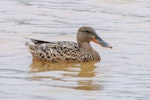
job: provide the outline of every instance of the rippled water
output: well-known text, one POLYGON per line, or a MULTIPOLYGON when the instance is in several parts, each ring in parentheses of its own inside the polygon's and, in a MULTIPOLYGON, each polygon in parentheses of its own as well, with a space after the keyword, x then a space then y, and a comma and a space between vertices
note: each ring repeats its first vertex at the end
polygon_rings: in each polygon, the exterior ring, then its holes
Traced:
POLYGON ((3 100, 75 100, 149 100, 150 98, 150 41, 150 0, 60 0, 62 1, 54 0, 0 0, 0 72, 0 99, 3 100), (33 62, 30 54, 24 45, 25 37, 49 40, 50 41, 66 40, 71 41, 76 41, 76 32, 79 27, 85 25, 92 26, 102 38, 113 46, 112 50, 103 48, 97 45, 92 43, 92 46, 101 54, 102 60, 100 63, 60 64, 50 64, 42 62, 34 61, 33 62))

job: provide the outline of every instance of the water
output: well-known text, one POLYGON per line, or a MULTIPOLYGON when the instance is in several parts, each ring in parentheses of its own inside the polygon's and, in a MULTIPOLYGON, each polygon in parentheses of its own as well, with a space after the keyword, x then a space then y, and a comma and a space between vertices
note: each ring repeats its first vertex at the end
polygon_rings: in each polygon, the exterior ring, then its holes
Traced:
POLYGON ((0 71, 0 96, 1 100, 77 100, 150 100, 150 51, 150 11, 150 0, 63 0, 59 1, 55 0, 1 0, 0 3, 0 71), (105 49, 93 43, 91 44, 100 54, 103 60, 99 63, 75 64, 49 64, 41 62, 33 61, 30 54, 24 45, 25 37, 55 41, 61 40, 76 41, 76 32, 79 27, 85 25, 90 26, 96 29, 97 32, 104 40, 113 45, 113 49, 105 49))

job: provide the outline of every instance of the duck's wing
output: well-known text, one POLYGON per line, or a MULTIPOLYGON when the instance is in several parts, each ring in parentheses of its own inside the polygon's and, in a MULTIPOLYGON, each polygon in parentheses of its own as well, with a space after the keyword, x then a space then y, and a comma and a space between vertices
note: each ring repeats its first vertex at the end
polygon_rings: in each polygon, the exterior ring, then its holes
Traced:
POLYGON ((24 37, 27 39, 31 40, 33 43, 38 45, 44 43, 50 43, 52 42, 40 40, 36 39, 28 38, 24 37))
POLYGON ((58 42, 60 41, 56 42, 52 42, 42 41, 32 39, 31 41, 35 42, 33 43, 35 44, 31 44, 27 42, 24 44, 27 46, 33 57, 34 58, 48 61, 52 62, 67 61, 71 61, 78 60, 77 58, 81 57, 80 56, 79 54, 78 56, 79 50, 77 43, 73 42, 64 41, 58 42))

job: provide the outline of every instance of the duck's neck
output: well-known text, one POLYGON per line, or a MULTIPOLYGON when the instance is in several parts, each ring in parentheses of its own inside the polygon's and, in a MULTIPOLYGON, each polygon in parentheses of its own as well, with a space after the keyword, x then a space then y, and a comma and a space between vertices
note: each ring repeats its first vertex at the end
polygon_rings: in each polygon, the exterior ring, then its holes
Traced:
POLYGON ((93 50, 93 49, 90 44, 89 42, 78 42, 79 49, 80 48, 87 50, 93 50))

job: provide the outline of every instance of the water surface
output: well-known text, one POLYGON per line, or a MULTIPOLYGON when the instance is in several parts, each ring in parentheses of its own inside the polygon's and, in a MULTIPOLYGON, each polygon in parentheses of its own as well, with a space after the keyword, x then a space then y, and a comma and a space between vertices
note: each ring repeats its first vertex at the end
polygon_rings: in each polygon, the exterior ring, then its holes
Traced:
POLYGON ((150 4, 150 0, 63 0, 59 1, 53 0, 1 0, 0 3, 0 65, 0 98, 3 100, 14 100, 18 99, 23 100, 102 100, 149 100, 150 96, 150 51, 150 4), (91 45, 100 53, 102 60, 100 63, 89 63, 85 64, 81 63, 73 64, 50 64, 36 61, 32 61, 31 55, 24 45, 25 37, 48 40, 49 41, 60 41, 67 40, 76 42, 76 32, 79 27, 84 25, 93 27, 102 38, 113 46, 113 50, 109 49, 103 48, 93 43, 91 45))

